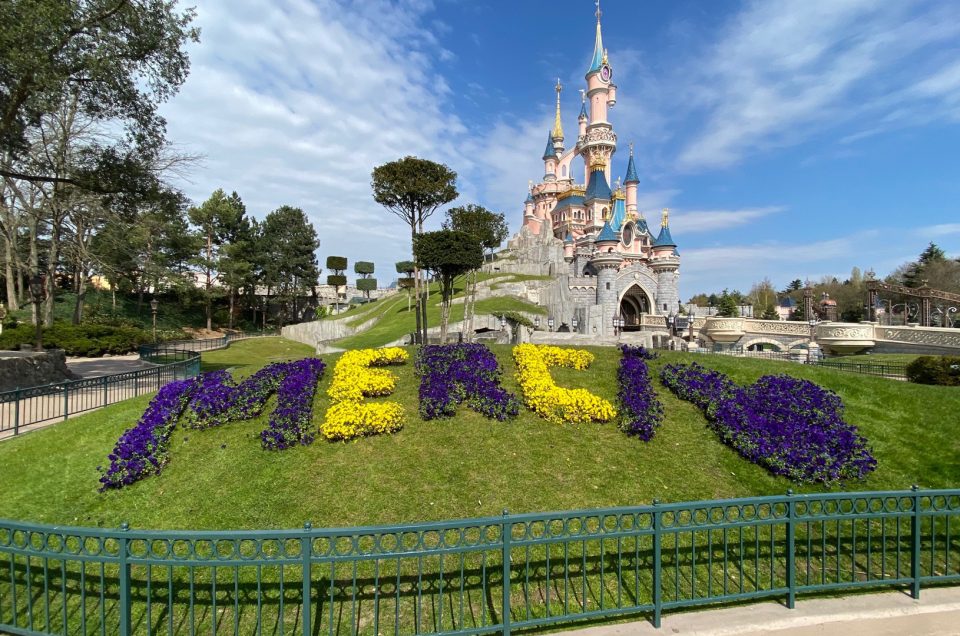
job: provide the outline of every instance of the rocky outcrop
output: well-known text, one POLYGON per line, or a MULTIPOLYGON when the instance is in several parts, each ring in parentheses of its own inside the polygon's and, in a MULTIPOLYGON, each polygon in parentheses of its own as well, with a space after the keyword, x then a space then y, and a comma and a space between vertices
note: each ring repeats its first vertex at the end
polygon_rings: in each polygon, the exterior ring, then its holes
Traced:
POLYGON ((62 382, 66 380, 80 379, 67 368, 65 351, 52 349, 40 352, 24 351, 6 351, 0 352, 0 391, 5 391, 62 382))

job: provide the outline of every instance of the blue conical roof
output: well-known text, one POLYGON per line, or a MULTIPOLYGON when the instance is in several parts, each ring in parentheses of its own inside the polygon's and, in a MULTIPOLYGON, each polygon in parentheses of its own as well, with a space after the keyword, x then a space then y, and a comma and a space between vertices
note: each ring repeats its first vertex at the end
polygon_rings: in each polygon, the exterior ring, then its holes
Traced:
POLYGON ((611 227, 618 231, 621 229, 626 219, 625 201, 618 197, 614 202, 612 217, 610 221, 611 227))
POLYGON ((599 11, 597 17, 595 41, 595 47, 590 67, 587 73, 588 75, 593 72, 598 71, 601 67, 604 61, 604 53, 602 39, 600 18, 599 11))
POLYGON ((552 134, 548 132, 547 144, 542 159, 556 158, 556 149, 553 141, 552 134))
POLYGON ((628 163, 627 171, 625 181, 625 183, 638 183, 639 181, 636 170, 633 155, 631 151, 628 163))
POLYGON ((645 219, 640 217, 636 222, 636 226, 639 232, 640 230, 649 234, 649 228, 645 219))
POLYGON ((603 227, 598 235, 596 239, 597 242, 616 242, 619 240, 616 234, 612 228, 609 222, 605 222, 603 227))
POLYGON ((581 110, 579 115, 579 119, 587 119, 588 117, 587 111, 586 108, 586 102, 582 100, 581 110))
POLYGON ((653 247, 676 247, 676 244, 673 240, 668 226, 663 226, 659 235, 653 243, 653 247))
POLYGON ((610 200, 612 193, 606 178, 603 168, 596 168, 590 174, 585 194, 585 200, 588 201, 592 199, 601 199, 610 200))
POLYGON ((525 198, 525 203, 532 203, 533 201, 532 193, 528 191, 528 195, 526 199, 525 198))

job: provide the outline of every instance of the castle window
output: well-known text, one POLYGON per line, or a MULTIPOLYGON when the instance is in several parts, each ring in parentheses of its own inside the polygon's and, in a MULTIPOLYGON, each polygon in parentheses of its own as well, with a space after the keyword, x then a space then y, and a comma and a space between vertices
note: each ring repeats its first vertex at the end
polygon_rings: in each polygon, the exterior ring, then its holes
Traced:
POLYGON ((607 218, 608 209, 607 208, 603 208, 602 211, 602 218, 603 220, 607 220, 608 216, 607 218))
POLYGON ((611 289, 611 285, 608 281, 606 284, 606 290, 610 290, 611 289))

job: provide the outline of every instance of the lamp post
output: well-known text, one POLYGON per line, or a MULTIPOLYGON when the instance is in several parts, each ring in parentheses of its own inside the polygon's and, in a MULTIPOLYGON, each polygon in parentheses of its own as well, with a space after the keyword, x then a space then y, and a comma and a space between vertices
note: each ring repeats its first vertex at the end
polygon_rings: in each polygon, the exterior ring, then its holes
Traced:
POLYGON ((40 305, 45 299, 46 295, 45 288, 45 277, 38 272, 31 277, 29 281, 29 290, 34 304, 35 324, 36 328, 35 345, 37 351, 42 351, 42 327, 40 305))
POLYGON ((153 340, 155 344, 157 341, 157 326, 156 322, 157 318, 157 312, 159 303, 157 299, 153 298, 150 302, 152 316, 153 340))
POLYGON ((808 364, 812 362, 812 346, 814 342, 815 338, 815 328, 817 323, 817 319, 811 318, 808 322, 810 329, 810 341, 808 345, 808 349, 807 362, 808 364))
POLYGON ((506 320, 505 316, 501 316, 500 319, 500 327, 501 331, 504 331, 506 326, 506 320))
POLYGON ((534 320, 535 329, 537 329, 537 331, 540 327, 540 317, 538 316, 536 316, 534 320))
POLYGON ((694 327, 695 313, 695 309, 691 308, 689 315, 689 329, 690 333, 689 340, 689 344, 692 345, 694 340, 694 327))
POLYGON ((550 317, 547 322, 549 331, 552 332, 554 327, 554 318, 550 317))
POLYGON ((573 316, 571 320, 571 326, 573 331, 576 332, 578 331, 578 320, 576 316, 573 316))

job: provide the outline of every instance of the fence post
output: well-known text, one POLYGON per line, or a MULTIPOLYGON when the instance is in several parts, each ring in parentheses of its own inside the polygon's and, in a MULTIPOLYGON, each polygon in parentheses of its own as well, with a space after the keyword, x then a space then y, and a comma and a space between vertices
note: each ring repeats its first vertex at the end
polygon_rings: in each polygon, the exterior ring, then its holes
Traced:
POLYGON ((662 569, 661 546, 661 514, 657 507, 660 503, 658 499, 653 499, 653 507, 652 528, 654 532, 653 539, 653 588, 652 592, 654 605, 653 622, 654 627, 659 629, 661 626, 662 604, 662 569))
POLYGON ((304 533, 301 539, 301 553, 303 561, 302 570, 303 577, 302 590, 302 632, 303 636, 310 636, 312 629, 311 607, 312 603, 312 596, 311 592, 312 588, 312 533, 311 535, 312 525, 309 521, 304 523, 304 533))
POLYGON ((786 573, 788 589, 787 606, 790 610, 795 608, 796 591, 795 574, 795 502, 792 489, 788 489, 786 493, 787 499, 787 538, 786 561, 786 573))
POLYGON ((913 514, 911 518, 912 549, 911 550, 911 574, 912 578, 911 595, 914 599, 919 599, 920 593, 920 579, 921 575, 920 564, 920 555, 921 549, 920 534, 921 528, 920 505, 920 496, 917 484, 911 487, 912 494, 913 514))
POLYGON ((107 406, 109 397, 108 396, 108 387, 107 376, 101 376, 102 391, 103 401, 103 406, 107 406))
MULTIPOLYGON (((119 630, 120 636, 129 636, 131 629, 131 608, 130 577, 130 567, 128 561, 128 540, 126 536, 121 535, 118 540, 119 542, 118 551, 119 561, 119 630)), ((128 523, 124 522, 121 525, 121 532, 126 533, 129 529, 128 523)))
POLYGON ((22 398, 21 390, 17 387, 15 395, 14 418, 14 423, 13 432, 14 436, 18 435, 19 431, 20 409, 20 402, 22 398))
POLYGON ((69 413, 69 384, 64 382, 63 403, 63 407, 64 411, 63 416, 64 421, 67 420, 69 413))
POLYGON ((511 632, 510 624, 511 620, 510 603, 511 554, 512 524, 509 520, 509 513, 508 509, 503 509, 503 521, 501 527, 502 557, 502 575, 503 581, 502 604, 502 632, 503 636, 510 636, 511 632))

